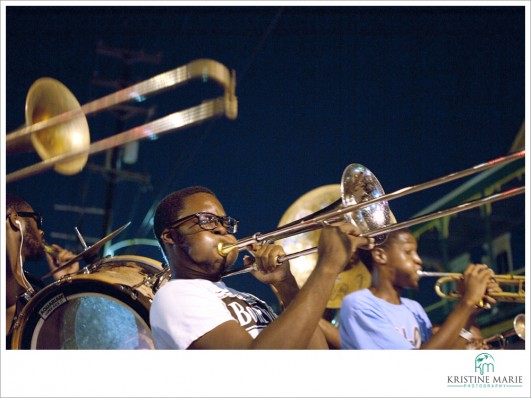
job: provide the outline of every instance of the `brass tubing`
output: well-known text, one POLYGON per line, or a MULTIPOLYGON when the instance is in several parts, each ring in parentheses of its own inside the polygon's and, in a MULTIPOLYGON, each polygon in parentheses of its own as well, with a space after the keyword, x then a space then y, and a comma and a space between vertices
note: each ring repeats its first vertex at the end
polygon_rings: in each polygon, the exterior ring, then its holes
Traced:
POLYGON ((13 182, 49 169, 59 163, 83 156, 88 156, 131 142, 178 129, 182 127, 197 124, 213 117, 224 115, 230 119, 237 119, 237 99, 235 95, 235 73, 230 71, 223 65, 216 61, 208 59, 199 59, 119 91, 83 105, 35 123, 26 126, 6 135, 6 148, 15 147, 30 134, 70 121, 77 118, 98 112, 127 101, 141 101, 148 95, 161 92, 179 86, 192 79, 211 80, 221 85, 224 89, 224 94, 220 97, 204 101, 198 105, 131 129, 102 140, 90 145, 86 145, 45 157, 42 162, 26 167, 6 175, 6 183, 13 182))
MULTIPOLYGON (((473 174, 497 166, 517 160, 525 156, 525 149, 512 154, 479 164, 468 169, 457 172, 423 183, 413 186, 403 188, 392 193, 386 194, 361 203, 354 204, 346 207, 323 214, 313 218, 306 218, 298 224, 293 223, 267 233, 256 233, 252 236, 239 240, 234 244, 228 245, 219 244, 218 251, 221 255, 225 256, 231 251, 235 249, 242 250, 247 246, 251 244, 275 240, 321 228, 324 223, 333 223, 344 220, 344 215, 359 209, 381 201, 387 201, 401 197, 473 174)), ((413 220, 420 220, 412 224, 412 221, 401 223, 401 227, 397 228, 395 224, 368 233, 362 236, 375 236, 398 229, 403 228, 432 219, 427 216, 422 216, 413 220)), ((521 189, 512 190, 502 194, 492 195, 494 201, 506 198, 524 192, 523 186, 521 189)), ((458 207, 436 213, 436 214, 445 213, 439 216, 453 214, 460 211, 462 207, 458 207)), ((477 201, 469 203, 478 203, 474 205, 470 204, 464 210, 485 204, 484 198, 477 201)))
MULTIPOLYGON (((525 302, 525 292, 524 285, 526 276, 520 275, 504 274, 506 275, 495 275, 494 280, 502 287, 518 287, 516 292, 505 291, 490 294, 490 296, 500 302, 523 303, 525 302)), ((457 281, 463 279, 463 274, 459 273, 429 272, 419 271, 416 273, 421 277, 438 277, 434 288, 436 292, 441 298, 450 299, 459 299, 459 296, 456 292, 448 293, 443 292, 441 288, 443 284, 457 281)))
MULTIPOLYGON (((478 200, 465 203, 448 209, 422 216, 403 222, 384 227, 365 234, 360 234, 360 236, 371 237, 377 236, 382 234, 401 229, 438 218, 467 210, 517 195, 525 192, 525 187, 520 187, 482 198, 478 200)), ((235 249, 242 250, 248 245, 259 241, 257 237, 253 237, 240 240, 235 244, 224 246, 221 242, 218 246, 218 250, 220 254, 225 255, 235 249)), ((288 260, 317 252, 317 248, 311 248, 305 250, 287 255, 283 257, 279 257, 278 262, 282 262, 288 260)), ((320 224, 312 224, 315 229, 320 228, 320 224)), ((261 236, 270 238, 272 234, 265 234, 261 236)), ((422 276, 436 276, 426 274, 422 276)), ((280 229, 278 232, 285 232, 280 229)), ((305 225, 299 225, 301 228, 305 225)), ((250 269, 244 272, 251 271, 250 269)))

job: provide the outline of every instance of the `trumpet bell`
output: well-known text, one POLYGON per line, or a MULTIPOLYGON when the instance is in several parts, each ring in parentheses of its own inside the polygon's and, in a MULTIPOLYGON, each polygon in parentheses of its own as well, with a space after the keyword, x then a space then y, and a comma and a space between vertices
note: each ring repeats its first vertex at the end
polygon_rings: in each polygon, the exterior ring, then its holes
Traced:
MULTIPOLYGON (((81 115, 60 124, 43 129, 31 134, 31 143, 41 159, 46 160, 67 153, 82 151, 89 148, 90 142, 89 127, 85 116, 81 115)), ((25 110, 26 124, 32 125, 69 111, 80 109, 81 107, 74 95, 60 82, 51 78, 42 78, 35 81, 28 91, 25 110)), ((72 175, 81 171, 88 160, 88 153, 54 164, 55 172, 66 175, 72 175)))
MULTIPOLYGON (((362 203, 382 196, 385 194, 383 189, 378 180, 372 172, 362 165, 353 163, 346 167, 342 175, 341 190, 341 196, 344 207, 362 203)), ((369 233, 383 227, 390 225, 392 221, 391 213, 387 201, 379 201, 368 206, 362 207, 345 215, 348 221, 356 225, 360 229, 362 234, 369 233)), ((382 244, 387 239, 387 234, 383 234, 374 237, 376 245, 382 244)))

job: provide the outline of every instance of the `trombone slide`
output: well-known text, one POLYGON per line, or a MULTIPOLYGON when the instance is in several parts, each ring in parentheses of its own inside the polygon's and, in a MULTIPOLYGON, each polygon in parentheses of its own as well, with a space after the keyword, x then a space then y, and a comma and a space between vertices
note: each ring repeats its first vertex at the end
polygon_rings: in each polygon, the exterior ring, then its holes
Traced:
MULTIPOLYGON (((276 240, 322 228, 324 225, 345 220, 346 216, 362 208, 366 209, 373 204, 398 198, 452 181, 497 166, 525 157, 525 149, 512 154, 479 164, 468 169, 457 172, 423 183, 398 190, 392 193, 374 196, 374 192, 365 192, 365 196, 372 197, 371 199, 351 204, 345 205, 341 208, 326 212, 319 211, 300 220, 286 225, 264 234, 258 232, 251 236, 240 240, 233 244, 227 245, 219 245, 217 249, 220 255, 225 256, 231 251, 235 249, 240 251, 250 244, 276 240)), ((364 232, 359 236, 368 237, 377 237, 401 229, 446 216, 448 216, 525 193, 525 185, 458 205, 454 207, 418 217, 399 223, 392 223, 388 225, 379 225, 373 229, 364 232)), ((345 184, 345 172, 355 165, 349 165, 343 174, 342 190, 356 189, 356 184, 345 184), (348 185, 348 189, 344 185, 348 185)), ((374 182, 378 181, 365 169, 364 177, 359 179, 366 178, 365 185, 370 185, 367 181, 374 182)), ((354 221, 358 226, 366 224, 366 219, 362 216, 358 220, 354 221)), ((355 195, 351 192, 346 192, 350 195, 355 195)), ((357 168, 363 170, 363 166, 357 168)), ((362 212, 371 215, 367 211, 362 212)))
MULTIPOLYGON (((208 119, 223 115, 232 120, 236 119, 238 106, 235 90, 236 80, 234 71, 230 71, 219 62, 208 59, 199 59, 189 63, 83 105, 80 105, 70 92, 59 82, 54 82, 52 88, 62 87, 61 92, 56 94, 52 89, 47 89, 33 102, 46 104, 46 97, 56 97, 56 103, 68 97, 72 105, 64 108, 54 107, 47 118, 29 119, 26 126, 6 135, 6 148, 15 148, 20 143, 26 141, 29 134, 34 138, 42 135, 43 141, 34 139, 33 145, 44 150, 38 152, 43 160, 39 163, 23 168, 6 175, 6 183, 13 182, 36 174, 54 167, 64 174, 73 174, 80 171, 84 166, 88 156, 128 143, 200 123, 208 119), (136 100, 179 86, 193 79, 200 79, 204 82, 212 80, 224 89, 222 96, 204 101, 200 104, 174 113, 91 144, 86 119, 87 115, 96 113, 121 103, 136 100), (62 137, 71 135, 75 129, 67 127, 77 120, 83 122, 83 134, 78 135, 77 139, 69 142, 62 137), (74 168, 62 171, 57 169, 58 165, 79 158, 83 161, 74 168), (59 145, 54 145, 55 150, 51 153, 49 144, 54 141, 58 141, 59 145), (72 145, 82 140, 82 145, 72 145)), ((53 80, 44 77, 45 81, 53 80)))

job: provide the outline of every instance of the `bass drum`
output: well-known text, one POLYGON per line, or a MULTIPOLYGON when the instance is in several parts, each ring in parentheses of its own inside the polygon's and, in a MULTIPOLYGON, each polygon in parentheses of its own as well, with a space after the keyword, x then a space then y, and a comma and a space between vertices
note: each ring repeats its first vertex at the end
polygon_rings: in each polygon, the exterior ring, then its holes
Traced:
POLYGON ((149 323, 149 310, 156 290, 167 280, 168 270, 160 262, 140 256, 116 256, 105 258, 96 263, 85 268, 78 273, 66 276, 41 290, 25 305, 19 316, 13 332, 12 349, 155 349, 149 323))

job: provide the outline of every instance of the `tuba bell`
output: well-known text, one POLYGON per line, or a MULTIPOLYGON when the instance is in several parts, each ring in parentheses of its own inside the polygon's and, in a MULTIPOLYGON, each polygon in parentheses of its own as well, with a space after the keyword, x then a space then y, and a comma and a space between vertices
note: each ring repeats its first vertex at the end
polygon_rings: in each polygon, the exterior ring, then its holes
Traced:
MULTIPOLYGON (((309 215, 314 215, 324 209, 330 210, 330 206, 334 206, 335 201, 341 194, 341 184, 331 184, 316 188, 302 195, 285 211, 278 224, 279 228, 294 221, 303 219, 309 215)), ((327 308, 334 309, 339 309, 344 296, 350 292, 368 287, 371 281, 371 275, 362 262, 353 257, 343 272, 338 275, 331 295, 327 304, 327 308)), ((301 251, 317 246, 321 230, 314 230, 295 236, 291 236, 278 241, 288 253, 301 251)), ((300 287, 304 284, 315 267, 317 260, 317 253, 306 255, 289 260, 291 271, 300 287)))

